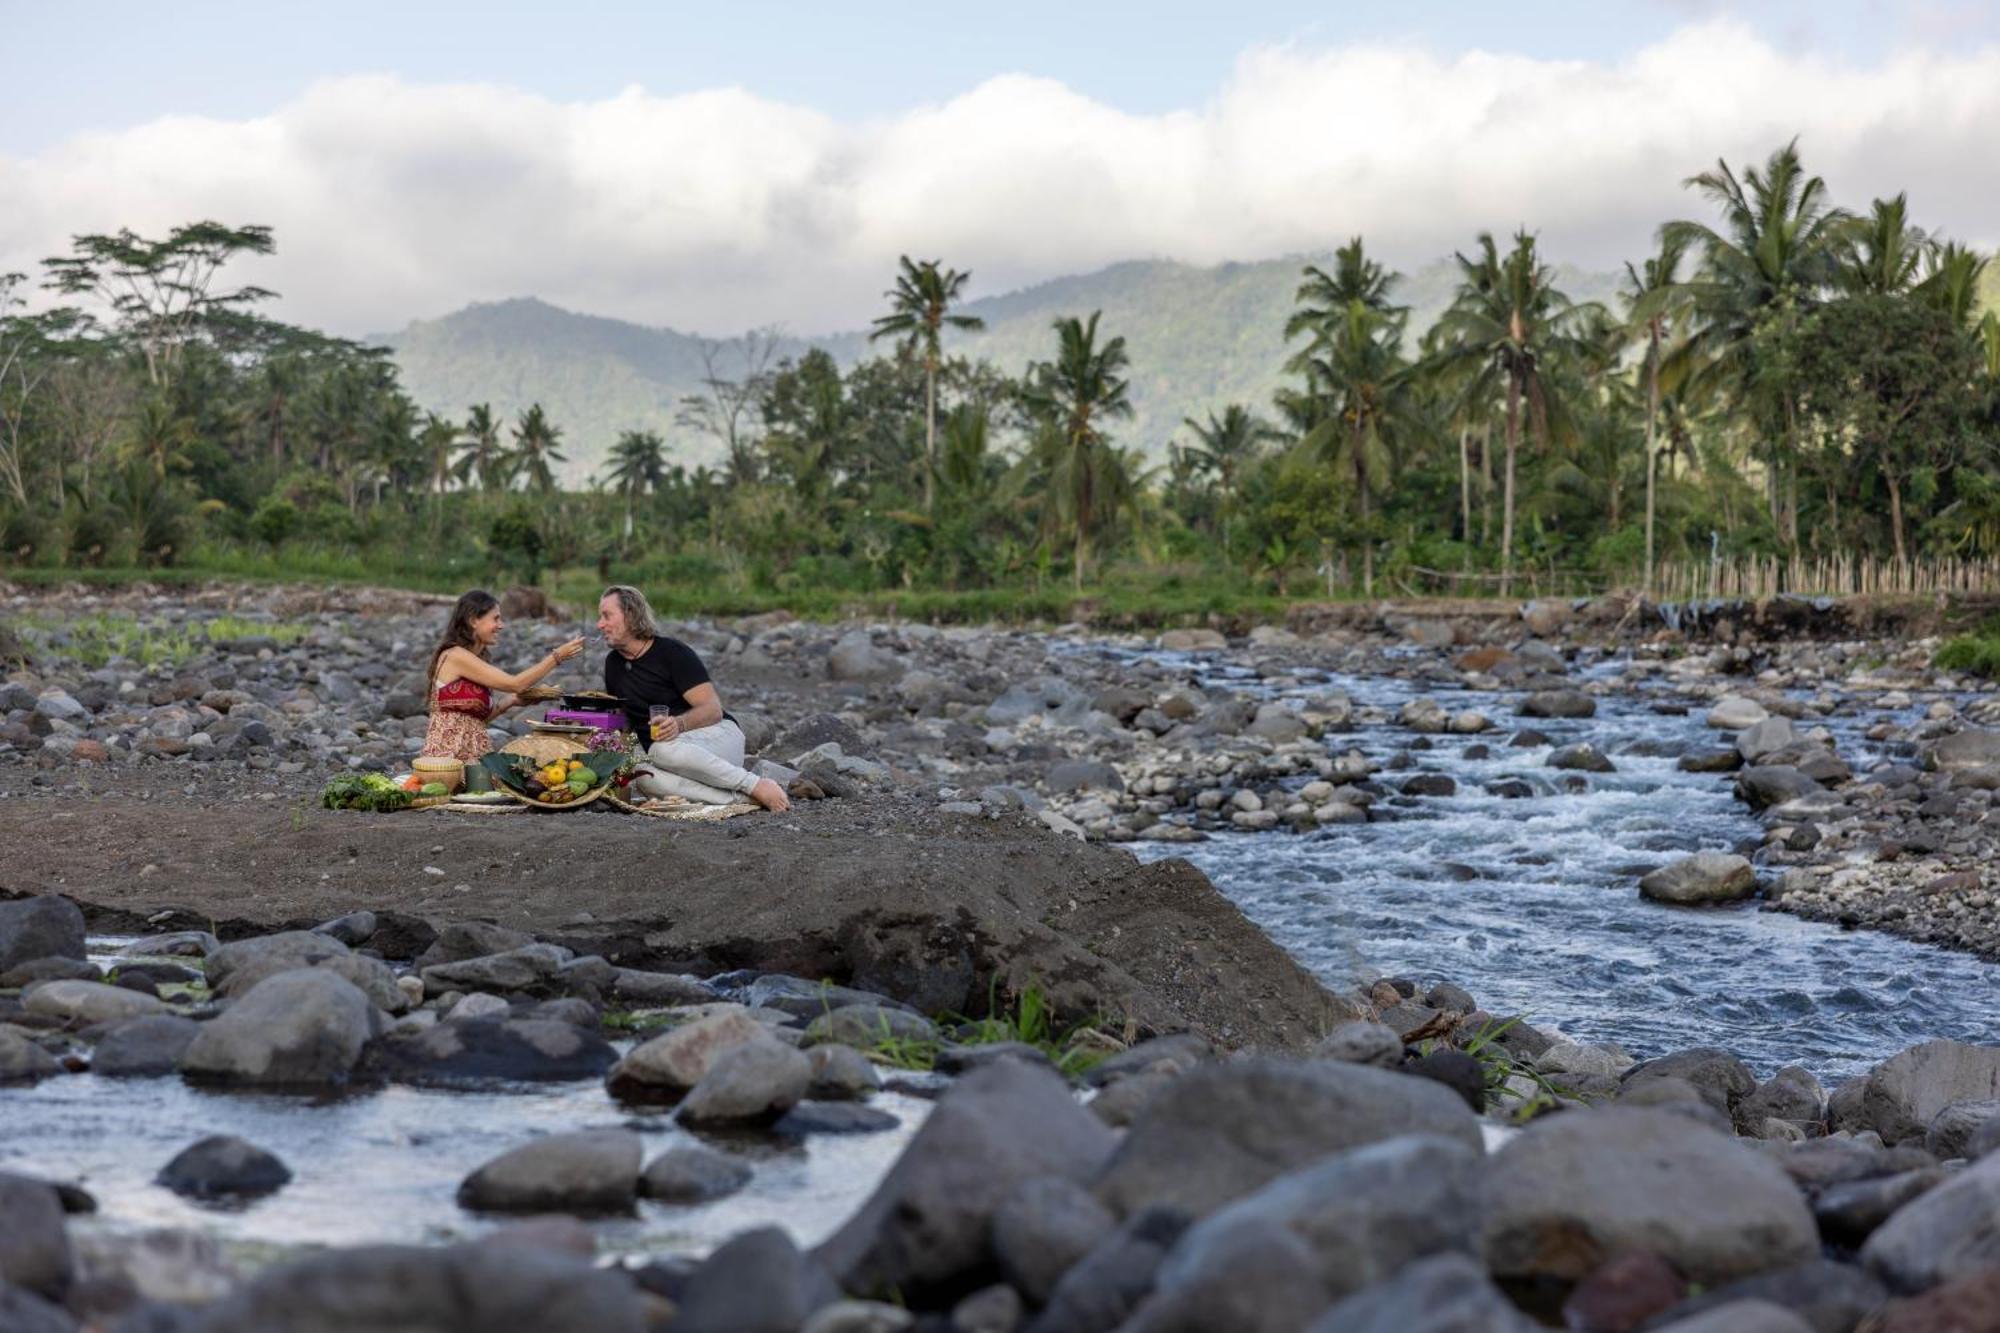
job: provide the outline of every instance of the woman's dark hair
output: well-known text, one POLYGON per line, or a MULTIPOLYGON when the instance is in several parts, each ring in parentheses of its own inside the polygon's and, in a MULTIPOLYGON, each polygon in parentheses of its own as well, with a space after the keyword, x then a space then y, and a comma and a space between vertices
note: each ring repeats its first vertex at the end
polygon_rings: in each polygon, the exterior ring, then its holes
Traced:
POLYGON ((437 688, 435 680, 442 657, 451 648, 460 647, 479 655, 483 655, 472 625, 499 606, 498 598, 484 589, 474 589, 463 594, 454 605, 443 639, 434 651, 427 675, 427 692, 434 700, 437 688))

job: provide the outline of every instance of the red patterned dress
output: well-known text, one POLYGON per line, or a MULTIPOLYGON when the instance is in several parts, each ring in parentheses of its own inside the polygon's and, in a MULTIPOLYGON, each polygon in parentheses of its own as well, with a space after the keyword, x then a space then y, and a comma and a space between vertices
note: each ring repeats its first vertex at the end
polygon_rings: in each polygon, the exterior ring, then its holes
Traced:
POLYGON ((426 757, 450 758, 471 764, 490 752, 491 746, 486 730, 486 723, 493 709, 490 689, 465 678, 461 678, 439 688, 433 700, 426 738, 421 754, 426 757))

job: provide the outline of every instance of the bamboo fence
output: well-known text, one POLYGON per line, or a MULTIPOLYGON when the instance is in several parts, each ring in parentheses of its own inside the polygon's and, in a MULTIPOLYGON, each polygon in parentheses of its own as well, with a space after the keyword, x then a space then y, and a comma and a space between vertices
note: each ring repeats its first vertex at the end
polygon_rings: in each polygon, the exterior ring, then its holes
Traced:
POLYGON ((1958 559, 1904 560, 1858 555, 1757 557, 1720 561, 1666 562, 1656 566, 1651 590, 1654 601, 1759 600, 1782 594, 1805 596, 1929 596, 1939 594, 1992 593, 2000 590, 2000 559, 1962 560, 1958 559))

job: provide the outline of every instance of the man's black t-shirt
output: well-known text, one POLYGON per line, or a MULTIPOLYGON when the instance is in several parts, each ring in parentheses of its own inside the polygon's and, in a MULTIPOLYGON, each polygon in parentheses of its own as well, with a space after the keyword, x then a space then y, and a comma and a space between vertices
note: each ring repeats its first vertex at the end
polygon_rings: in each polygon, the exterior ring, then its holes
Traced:
POLYGON ((649 708, 654 705, 667 705, 676 717, 690 710, 686 692, 712 680, 697 653, 685 643, 663 636, 654 639, 646 652, 630 660, 614 649, 606 655, 604 670, 606 691, 620 698, 631 730, 644 742, 650 742, 649 708))

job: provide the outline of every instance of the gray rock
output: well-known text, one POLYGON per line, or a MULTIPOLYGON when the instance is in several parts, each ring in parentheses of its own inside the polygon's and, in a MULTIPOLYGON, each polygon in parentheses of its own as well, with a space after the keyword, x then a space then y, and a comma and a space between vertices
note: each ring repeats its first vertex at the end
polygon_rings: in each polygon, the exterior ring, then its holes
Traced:
POLYGON ((612 998, 629 1004, 669 1006, 712 1002, 719 998, 715 990, 700 979, 689 975, 662 973, 617 967, 610 991, 612 998))
POLYGON ((1117 1228, 1116 1219, 1094 1196, 1075 1182, 1056 1175, 1023 1180, 995 1209, 991 1220, 991 1249, 1001 1274, 1034 1305, 1045 1305, 1063 1275, 1117 1228))
POLYGON ((1833 1244, 1857 1248, 1896 1211, 1944 1181, 1947 1173, 1940 1167, 1927 1167, 1896 1174, 1840 1183, 1826 1187, 1811 1202, 1822 1236, 1833 1244))
POLYGON ((1801 1066, 1788 1066, 1776 1072, 1770 1080, 1742 1098, 1732 1113, 1739 1132, 1748 1133, 1768 1119, 1772 1118, 1800 1125, 1814 1125, 1825 1118, 1826 1094, 1816 1077, 1801 1066))
POLYGON ((1316 1047, 1313 1054, 1320 1058, 1393 1069, 1401 1064, 1404 1052, 1403 1040, 1396 1030, 1382 1023, 1365 1020, 1352 1020, 1336 1025, 1316 1047))
POLYGON ((984 1261, 992 1213, 1020 1182, 1049 1174, 1083 1184, 1100 1169, 1112 1146, 1112 1132, 1074 1100, 1061 1077, 1015 1062, 1001 1062, 960 1079, 940 1101, 870 1198, 815 1254, 844 1289, 868 1291, 898 1287, 910 1295, 948 1282, 984 1261))
POLYGON ((639 1182, 639 1192, 646 1197, 667 1203, 690 1204, 706 1202, 735 1193, 750 1181, 754 1172, 749 1164, 697 1143, 671 1147, 645 1166, 639 1182))
POLYGON ((1677 1079, 1692 1085, 1706 1103, 1728 1118, 1741 1100, 1756 1090, 1757 1080, 1746 1064, 1728 1051, 1713 1047, 1700 1047, 1674 1053, 1635 1065, 1623 1075, 1624 1088, 1621 1097, 1639 1085, 1657 1079, 1677 1079))
POLYGON ((2000 1099, 1988 1099, 1952 1103, 1941 1110, 1931 1120, 1924 1145, 1932 1155, 1942 1160, 1980 1156, 1971 1147, 1982 1131, 1989 1126, 2000 1128, 2000 1099))
POLYGON ((1101 1089, 1087 1104, 1090 1110, 1107 1124, 1117 1128, 1128 1127, 1150 1101, 1181 1075, 1179 1071, 1164 1065, 1159 1068, 1121 1078, 1101 1089))
POLYGON ((345 1083, 374 1027, 374 1013, 363 994, 344 978, 315 967, 279 973, 258 984, 220 1016, 206 1023, 182 1056, 181 1071, 191 1079, 250 1085, 323 1085, 345 1083))
POLYGON ((1711 1308, 1695 1316, 1658 1327, 1657 1333, 1814 1333, 1813 1326, 1783 1307, 1764 1300, 1734 1300, 1711 1308))
POLYGON ((1096 760, 1069 760, 1055 764, 1048 772, 1044 784, 1050 792, 1063 793, 1087 790, 1101 790, 1120 792, 1125 790, 1123 779, 1112 765, 1096 760))
POLYGON ((0 1026, 0 1084, 32 1081, 62 1072, 62 1065, 38 1045, 11 1027, 0 1026))
POLYGON ((1738 696, 1725 696, 1712 707, 1705 717, 1706 725, 1715 729, 1737 731, 1756 725, 1771 715, 1760 703, 1738 696))
POLYGON ((789 1333, 800 1329, 814 1312, 839 1300, 840 1291, 815 1259, 799 1251, 786 1233, 775 1227, 762 1227, 736 1236, 717 1249, 688 1280, 677 1301, 678 1308, 672 1319, 673 1333, 789 1333))
POLYGON ((92 1054, 91 1068, 93 1073, 106 1077, 157 1076, 175 1072, 188 1047, 199 1033, 201 1027, 193 1020, 170 1014, 136 1017, 115 1024, 100 1038, 92 1054))
POLYGON ((119 986, 84 980, 53 980, 36 983, 22 993, 22 1007, 28 1013, 69 1023, 88 1024, 106 1023, 139 1016, 167 1012, 168 1006, 156 996, 119 986))
POLYGON ((1934 1117, 1954 1103, 2000 1098, 2000 1047, 1979 1046, 1947 1040, 1935 1040, 1911 1047, 1875 1067, 1868 1076, 1859 1110, 1861 1120, 1891 1146, 1925 1135, 1934 1117))
POLYGON ((801 1020, 810 1021, 837 1009, 857 1005, 872 1005, 913 1011, 906 1005, 874 993, 825 981, 812 981, 798 977, 774 973, 757 977, 742 993, 742 1002, 752 1007, 774 1009, 801 1020))
POLYGON ((1235 1333, 1293 1333, 1326 1308, 1329 1294, 1313 1267, 1315 1257, 1309 1245, 1294 1232, 1269 1218, 1250 1218, 1205 1239, 1192 1254, 1187 1252, 1187 1237, 1162 1261, 1151 1290, 1127 1321, 1118 1326, 1121 1333, 1204 1333, 1226 1328, 1235 1333))
MULTIPOLYGON (((361 990, 373 1006, 393 1015, 403 1013, 410 1007, 410 996, 399 986, 394 972, 382 961, 349 951, 343 946, 306 956, 307 950, 273 951, 236 962, 219 982, 211 976, 211 991, 219 999, 231 999, 244 994, 268 977, 301 967, 319 968, 344 978, 361 990)), ((330 947, 339 943, 330 936, 325 939, 330 947)))
POLYGON ((1551 753, 1547 761, 1547 766, 1558 770, 1609 773, 1617 771, 1614 763, 1589 742, 1582 742, 1560 748, 1551 753))
POLYGON ((1756 891, 1756 877, 1750 863, 1745 857, 1713 851, 1704 851, 1680 859, 1649 873, 1639 881, 1642 896, 1663 902, 1689 904, 1735 901, 1752 896, 1756 891))
POLYGON ((803 1098, 811 1081, 811 1065, 805 1053, 772 1037, 764 1036, 722 1050, 680 1105, 678 1118, 690 1125, 766 1122, 783 1114, 803 1098))
POLYGON ((1388 1278, 1413 1261, 1439 1252, 1474 1252, 1479 1234, 1481 1152, 1460 1142, 1429 1136, 1406 1136, 1340 1152, 1315 1165, 1281 1177, 1209 1215, 1190 1228, 1164 1262, 1157 1278, 1158 1297, 1172 1302, 1177 1288, 1228 1282, 1229 1256, 1244 1251, 1243 1239, 1275 1229, 1305 1244, 1310 1272, 1324 1292, 1308 1317, 1327 1303, 1388 1278))
POLYGON ((21 964, 0 973, 0 989, 23 989, 38 982, 52 980, 72 980, 103 981, 104 973, 97 966, 88 962, 59 957, 46 957, 21 964))
POLYGON ((1541 719, 1584 718, 1594 716, 1596 710, 1595 699, 1580 690, 1566 689, 1534 692, 1524 697, 1517 708, 1518 715, 1541 719))
POLYGON ((806 1095, 819 1100, 843 1100, 864 1097, 880 1087, 880 1078, 871 1062, 856 1049, 836 1043, 822 1043, 807 1050, 811 1078, 806 1095))
POLYGON ((1107 1333, 1120 1328, 1149 1292, 1160 1264, 1186 1227, 1186 1216, 1167 1208, 1148 1208, 1133 1216, 1073 1266, 1058 1283, 1045 1308, 1029 1328, 1029 1333, 1107 1333))
POLYGON ((1153 1070, 1164 1064, 1178 1073, 1188 1072, 1213 1056, 1213 1048, 1207 1040, 1193 1033, 1178 1033, 1143 1041, 1098 1063, 1085 1075, 1085 1082, 1093 1086, 1106 1086, 1130 1075, 1153 1070))
POLYGON ((607 1081, 612 1095, 627 1100, 675 1100, 699 1083, 720 1053, 735 1046, 769 1036, 764 1026, 746 1010, 729 1007, 670 1029, 633 1048, 610 1072, 607 1081))
POLYGON ((8 971, 22 964, 44 958, 58 957, 81 961, 85 959, 85 924, 80 909, 67 899, 52 894, 9 902, 0 902, 0 972, 8 971))
POLYGON ((1091 692, 1056 676, 1037 676, 1011 686, 985 708, 984 719, 988 725, 998 727, 1012 726, 1030 717, 1040 717, 1054 725, 1077 726, 1093 711, 1094 697, 1091 692))
POLYGON ((66 1229, 62 1204, 55 1188, 40 1180, 0 1171, 0 1237, 0 1286, 17 1286, 53 1299, 61 1299, 71 1281, 75 1264, 66 1229))
POLYGON ((1129 1215, 1150 1204, 1165 1204, 1198 1216, 1330 1153, 1409 1133, 1435 1133, 1477 1149, 1481 1143, 1477 1121, 1457 1095, 1440 1084, 1363 1066, 1329 1061, 1295 1062, 1253 1058, 1198 1068, 1174 1082, 1148 1104, 1097 1181, 1096 1192, 1116 1213, 1129 1215))
POLYGON ((1487 1170, 1484 1248, 1488 1266, 1499 1279, 1576 1281, 1623 1250, 1645 1250, 1669 1261, 1691 1280, 1712 1285, 1811 1258, 1819 1252, 1816 1227, 1797 1189, 1778 1165, 1727 1137, 1667 1111, 1618 1106, 1570 1112, 1538 1120, 1493 1156, 1487 1170))
POLYGON ((451 1018, 414 1033, 391 1032, 369 1043, 358 1071, 364 1076, 414 1086, 441 1087, 471 1087, 504 1081, 563 1081, 601 1077, 619 1060, 616 1050, 599 1035, 567 1022, 536 1018, 458 1017, 472 996, 453 1009, 451 1018))
POLYGON ((313 928, 313 933, 325 934, 350 947, 355 947, 367 942, 374 934, 377 928, 377 916, 372 911, 360 910, 333 919, 313 928))
POLYGON ((1745 728, 1736 736, 1735 749, 1745 762, 1753 765, 1762 762, 1765 757, 1776 754, 1799 744, 1799 737, 1790 719, 1780 716, 1766 718, 1745 728))
POLYGON ((585 1215, 629 1212, 633 1205, 643 1157, 640 1136, 628 1130, 588 1130, 550 1135, 509 1151, 481 1166, 463 1181, 456 1196, 461 1206, 471 1210, 505 1212, 564 1212, 585 1215))
POLYGON ((1002 1283, 983 1288, 966 1297, 953 1306, 950 1315, 950 1333, 1018 1333, 1024 1314, 1024 1305, 1020 1294, 1012 1287, 1002 1283))
POLYGON ((530 944, 503 953, 424 967, 419 972, 427 993, 438 994, 448 990, 481 990, 500 992, 528 990, 551 980, 571 961, 569 952, 557 945, 530 944))
POLYGON ((1796 799, 1824 791, 1822 785, 1793 767, 1782 765, 1752 765, 1739 770, 1735 780, 1735 793, 1755 811, 1781 805, 1796 799))
POLYGON ((1279 744, 1301 740, 1309 734, 1309 726, 1298 713, 1278 703, 1267 703, 1260 705, 1243 733, 1279 744))
POLYGON ((1872 1233, 1860 1252, 1864 1265, 1899 1293, 1920 1291, 2000 1265, 2000 1157, 1987 1157, 1903 1207, 1872 1233))
POLYGON ((532 1329, 539 1333, 640 1333, 648 1327, 639 1288, 622 1273, 596 1269, 588 1260, 544 1248, 471 1244, 451 1247, 381 1246, 326 1250, 263 1270, 256 1279, 201 1313, 199 1333, 356 1333, 360 1330, 422 1330, 426 1333, 474 1333, 479 1330, 532 1329))
POLYGON ((533 936, 520 931, 481 921, 449 922, 438 929, 434 939, 414 961, 417 969, 505 953, 536 943, 533 936))
POLYGON ((1933 770, 1956 771, 1983 768, 2000 764, 2000 731, 1969 727, 1933 741, 1922 753, 1923 767, 1933 770))
POLYGON ((1880 1282, 1856 1265, 1821 1258, 1731 1283, 1681 1302, 1667 1313, 1666 1320, 1690 1317, 1722 1305, 1744 1300, 1766 1301, 1794 1312, 1817 1333, 1851 1333, 1863 1319, 1883 1306, 1889 1295, 1880 1282))
POLYGON ((893 681, 901 677, 906 669, 904 661, 894 653, 878 648, 866 631, 856 630, 843 635, 827 655, 827 673, 830 679, 840 681, 869 682, 893 681))
POLYGON ((877 1301, 841 1300, 817 1309, 799 1329, 799 1333, 902 1333, 915 1325, 915 1316, 899 1306, 877 1301))
POLYGON ((902 1122, 890 1113, 852 1102, 822 1102, 807 1100, 794 1105, 770 1126, 770 1133, 777 1138, 799 1139, 813 1135, 836 1134, 865 1134, 883 1132, 897 1127, 902 1122))
POLYGON ((10 1333, 75 1333, 79 1326, 66 1309, 21 1287, 0 1284, 0 1328, 10 1333))
POLYGON ((863 1003, 843 1006, 814 1018, 805 1029, 807 1045, 832 1042, 866 1049, 886 1038, 935 1043, 941 1038, 938 1029, 927 1019, 905 1008, 881 1003, 863 1003))
POLYGON ((208 983, 212 991, 221 994, 237 970, 254 966, 262 968, 258 980, 290 967, 309 966, 329 958, 351 954, 349 947, 334 936, 314 931, 286 931, 231 942, 220 946, 208 955, 205 967, 208 983), (280 961, 286 966, 270 967, 272 961, 280 961))
POLYGON ((238 1200, 270 1194, 291 1181, 292 1173, 274 1154, 235 1136, 209 1136, 185 1148, 163 1167, 156 1177, 157 1183, 180 1195, 201 1200, 238 1200))
POLYGON ((1482 1264, 1460 1253, 1442 1253, 1413 1262, 1390 1279, 1344 1299, 1310 1326, 1307 1333, 1535 1333, 1540 1326, 1519 1312, 1491 1282, 1482 1264))

